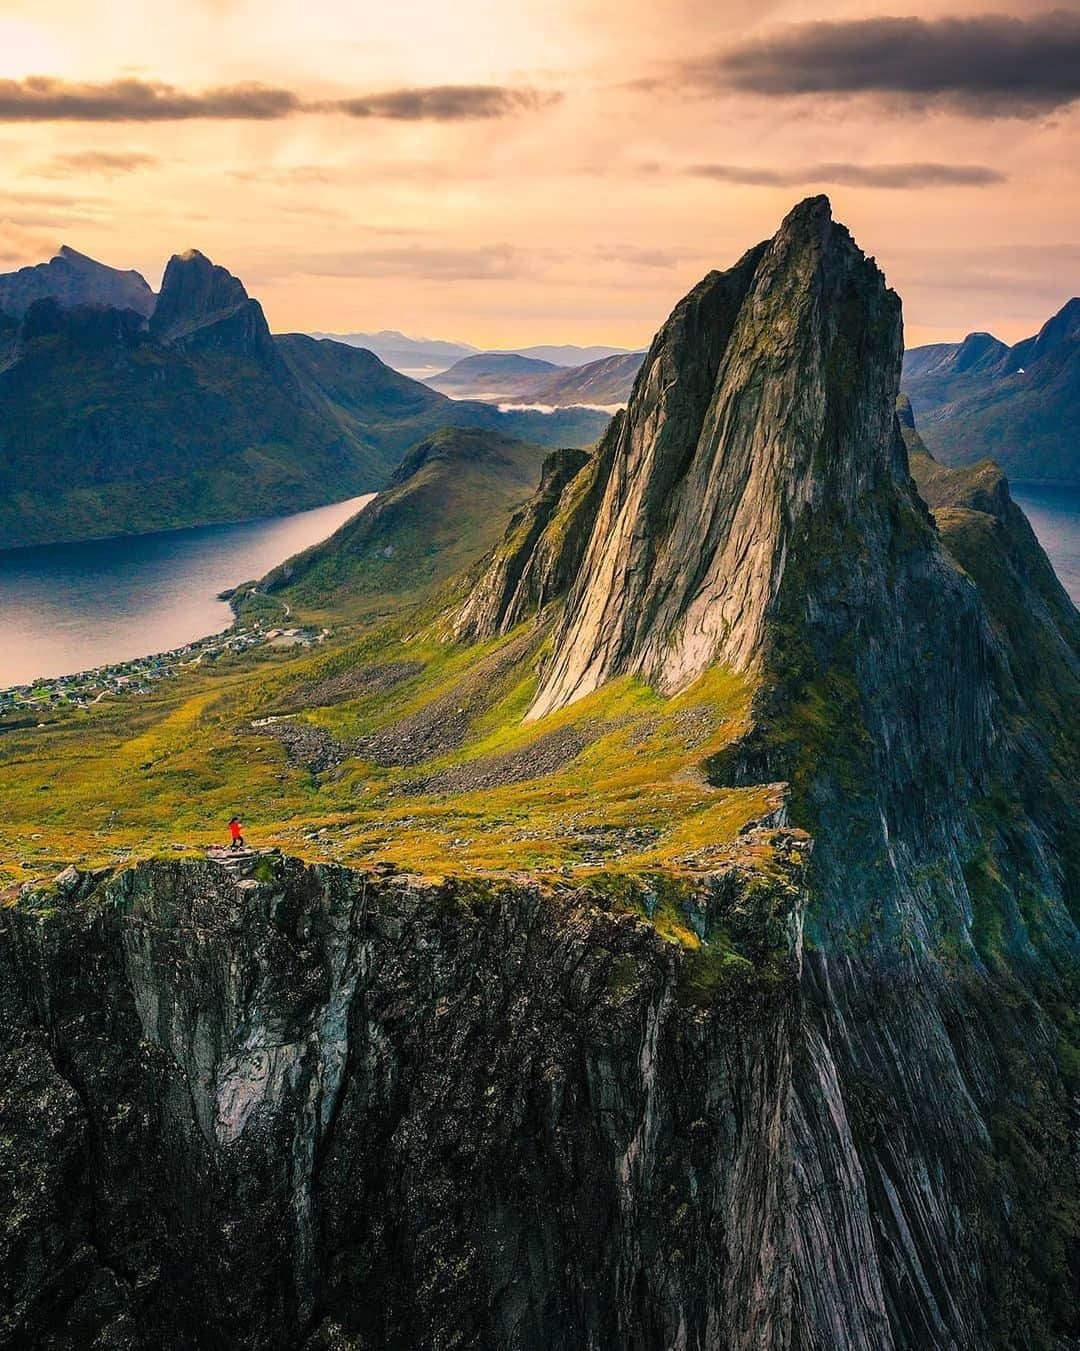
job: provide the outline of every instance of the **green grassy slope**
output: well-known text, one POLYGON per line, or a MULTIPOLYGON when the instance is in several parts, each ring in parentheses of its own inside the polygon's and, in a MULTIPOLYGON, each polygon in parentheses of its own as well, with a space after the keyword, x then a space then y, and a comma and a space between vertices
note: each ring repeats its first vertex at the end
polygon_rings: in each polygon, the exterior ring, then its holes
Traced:
MULTIPOLYGON (((544 622, 525 624, 496 641, 472 645, 448 642, 442 606, 469 584, 469 568, 491 545, 537 482, 544 451, 539 447, 471 430, 443 430, 413 448, 381 497, 326 542, 272 573, 254 603, 290 605, 292 617, 328 621, 335 632, 316 654, 262 647, 158 685, 144 698, 106 699, 88 709, 51 709, 32 727, 16 716, 0 720, 0 775, 5 787, 5 814, 0 826, 0 883, 51 875, 67 862, 116 863, 135 853, 190 852, 218 839, 230 814, 241 813, 253 842, 275 843, 301 856, 362 864, 378 857, 425 872, 527 869, 592 878, 645 877, 660 869, 673 878, 723 863, 743 826, 778 807, 777 786, 719 789, 708 785, 700 765, 746 728, 753 681, 715 670, 677 700, 663 700, 637 680, 620 680, 537 726, 521 720, 536 691, 536 666, 548 638, 544 622)), ((667 908, 656 919, 663 932, 693 948, 699 939, 667 908)), ((769 866, 769 848, 741 840, 740 857, 769 866)))
POLYGON ((541 447, 485 431, 445 428, 430 435, 409 451, 376 501, 321 543, 283 564, 266 577, 260 589, 282 596, 298 613, 319 618, 367 615, 425 599, 441 583, 487 550, 502 535, 511 513, 535 488, 546 451, 541 447))

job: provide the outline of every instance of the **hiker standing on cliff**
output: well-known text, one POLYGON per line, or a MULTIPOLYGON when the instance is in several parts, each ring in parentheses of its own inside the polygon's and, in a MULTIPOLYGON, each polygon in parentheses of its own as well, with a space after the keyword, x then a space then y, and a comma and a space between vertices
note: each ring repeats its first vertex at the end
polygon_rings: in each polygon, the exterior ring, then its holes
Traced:
POLYGON ((229 827, 231 838, 231 847, 235 849, 244 847, 244 842, 241 824, 238 818, 234 815, 229 822, 229 827))

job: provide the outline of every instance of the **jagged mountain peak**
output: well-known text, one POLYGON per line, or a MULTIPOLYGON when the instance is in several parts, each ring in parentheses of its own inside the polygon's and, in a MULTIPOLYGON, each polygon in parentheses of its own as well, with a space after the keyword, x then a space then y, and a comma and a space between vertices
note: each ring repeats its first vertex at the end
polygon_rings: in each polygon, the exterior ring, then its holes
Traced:
POLYGON ((952 367, 956 372, 992 370, 1000 366, 1009 354, 1009 347, 990 333, 978 331, 968 334, 958 347, 952 359, 952 367))
POLYGON ((173 345, 223 347, 260 355, 269 361, 276 361, 270 332, 260 304, 250 297, 240 279, 195 248, 172 256, 166 266, 157 303, 150 320, 151 333, 159 341, 173 345))
POLYGON ((61 244, 54 258, 63 259, 77 265, 81 264, 96 267, 104 266, 91 257, 77 250, 66 244, 61 244))
POLYGON ((151 328, 157 337, 166 340, 180 338, 192 329, 231 314, 250 300, 241 280, 223 267, 215 264, 197 249, 190 249, 170 257, 164 272, 160 293, 151 321, 151 328))
POLYGON ((807 511, 823 509, 850 515, 860 495, 884 483, 906 483, 906 466, 893 423, 902 345, 899 301, 844 227, 833 221, 829 199, 819 195, 796 205, 773 238, 751 249, 731 270, 710 273, 680 302, 653 342, 623 414, 615 420, 596 452, 602 491, 576 579, 570 589, 531 716, 535 717, 572 702, 618 674, 638 674, 669 694, 685 687, 714 662, 745 671, 760 661, 767 623, 800 521, 807 511))
POLYGON ((53 300, 65 310, 87 305, 133 311, 145 318, 154 309, 155 295, 146 281, 138 271, 116 269, 100 262, 64 243, 49 261, 21 268, 13 272, 0 275, 0 310, 18 318, 39 300, 53 300))
POLYGON ((1023 357, 1030 363, 1068 344, 1075 344, 1080 338, 1080 297, 1073 297, 1044 324, 1034 339, 1029 340, 1029 344, 1019 345, 1028 347, 1023 357))

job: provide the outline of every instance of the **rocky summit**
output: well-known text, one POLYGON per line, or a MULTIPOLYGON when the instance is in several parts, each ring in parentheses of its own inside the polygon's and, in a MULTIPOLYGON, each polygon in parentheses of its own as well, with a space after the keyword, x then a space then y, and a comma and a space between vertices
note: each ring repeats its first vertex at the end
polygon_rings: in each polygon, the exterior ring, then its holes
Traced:
MULTIPOLYGON (((902 349, 899 301, 843 228, 832 221, 827 199, 815 197, 794 210, 773 240, 751 251, 729 272, 712 273, 682 301, 652 344, 624 415, 616 418, 596 453, 596 502, 588 526, 588 539, 556 629, 555 654, 544 675, 531 715, 540 716, 589 692, 618 674, 636 673, 669 693, 684 688, 713 663, 746 670, 762 661, 769 619, 776 613, 787 574, 796 570, 799 535, 828 507, 839 529, 854 525, 868 495, 904 484, 907 468, 898 452, 892 414, 902 349)), ((499 627, 506 618, 497 604, 487 617, 471 621, 478 632, 499 627)))
MULTIPOLYGON (((71 756, 36 742, 56 785, 49 821, 55 842, 83 840, 76 867, 17 876, 0 911, 1 1336, 14 1346, 917 1351, 1068 1347, 1079 1337, 1075 1104, 1080 899, 1080 619, 993 466, 951 471, 924 451, 908 405, 898 418, 901 302, 819 197, 727 271, 709 273, 656 335, 624 412, 592 451, 550 455, 496 543, 453 577, 427 567, 418 600, 418 545, 388 618, 392 568, 353 647, 203 683, 71 756), (227 865, 175 844, 176 822, 244 782, 262 836, 284 845, 227 865), (103 775, 138 786, 121 858, 100 857, 114 819, 95 800, 103 775)), ((501 465, 506 492, 521 486, 535 448, 436 438, 404 466, 386 513, 275 577, 261 601, 333 603, 448 465, 501 465)), ((36 798, 40 781, 25 767, 29 732, 8 736, 12 784, 36 798)))
POLYGON ((154 310, 156 297, 146 280, 135 270, 122 271, 103 264, 64 244, 48 262, 22 268, 12 273, 0 274, 0 313, 20 318, 33 303, 45 299, 53 300, 67 308, 83 305, 103 306, 121 310, 130 310, 145 318, 154 310))

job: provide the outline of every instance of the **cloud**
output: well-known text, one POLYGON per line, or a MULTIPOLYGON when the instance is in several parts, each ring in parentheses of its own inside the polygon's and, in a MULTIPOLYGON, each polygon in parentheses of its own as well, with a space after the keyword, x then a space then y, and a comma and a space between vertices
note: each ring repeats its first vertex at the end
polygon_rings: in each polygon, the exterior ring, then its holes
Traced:
POLYGON ((0 263, 22 265, 38 261, 43 256, 47 256, 56 248, 55 241, 52 237, 21 228, 20 223, 6 219, 0 222, 0 263))
POLYGON ((928 161, 872 165, 845 163, 825 163, 788 170, 777 170, 761 167, 700 163, 685 170, 690 175, 733 184, 760 186, 795 187, 816 183, 882 189, 900 189, 942 186, 985 186, 1006 181, 1006 176, 995 168, 979 165, 953 165, 928 161))
POLYGON ((108 210, 108 203, 101 197, 80 193, 27 191, 16 189, 5 192, 3 215, 5 222, 30 227, 68 227, 75 222, 97 223, 108 210))
POLYGON ((786 26, 766 36, 723 49, 709 58, 684 65, 684 76, 699 87, 772 96, 861 93, 904 96, 917 104, 939 103, 976 115, 1033 116, 1070 103, 1080 96, 1080 13, 1057 9, 1022 18, 996 14, 927 19, 911 16, 842 21, 818 21, 786 26))
POLYGON ((353 117, 406 121, 453 121, 497 118, 544 106, 562 97, 557 93, 494 85, 457 85, 405 88, 359 97, 307 102, 293 91, 249 82, 192 92, 161 82, 129 77, 105 83, 77 83, 40 75, 20 80, 0 80, 0 121, 160 122, 203 119, 267 121, 308 113, 334 113, 353 117))
POLYGON ((521 249, 509 244, 499 243, 480 247, 426 246, 422 245, 405 247, 393 246, 305 256, 291 260, 289 270, 310 275, 344 277, 411 277, 432 281, 487 280, 537 276, 550 256, 550 251, 521 249))
POLYGON ((544 92, 523 88, 481 85, 449 85, 397 90, 365 97, 336 100, 326 107, 360 118, 382 118, 405 121, 431 120, 442 121, 497 118, 547 105, 558 100, 562 96, 554 92, 544 92))
POLYGON ((259 120, 277 119, 301 111, 304 105, 293 92, 255 84, 230 85, 192 93, 167 84, 132 78, 97 84, 72 82, 36 75, 23 80, 0 80, 0 121, 34 121, 61 120, 102 122, 113 121, 157 122, 205 118, 259 120))
POLYGON ((241 181, 279 186, 290 186, 335 183, 338 174, 333 168, 314 165, 308 166, 270 166, 253 169, 234 169, 226 170, 229 176, 241 181))
POLYGON ((108 177, 155 166, 160 163, 158 157, 142 151, 111 151, 83 150, 56 155, 46 165, 37 171, 47 177, 65 177, 72 174, 95 174, 108 177))
POLYGON ((627 245, 605 245, 596 249, 594 255, 597 260, 606 263, 650 269, 670 269, 678 265, 687 255, 687 250, 664 248, 652 248, 627 245))

